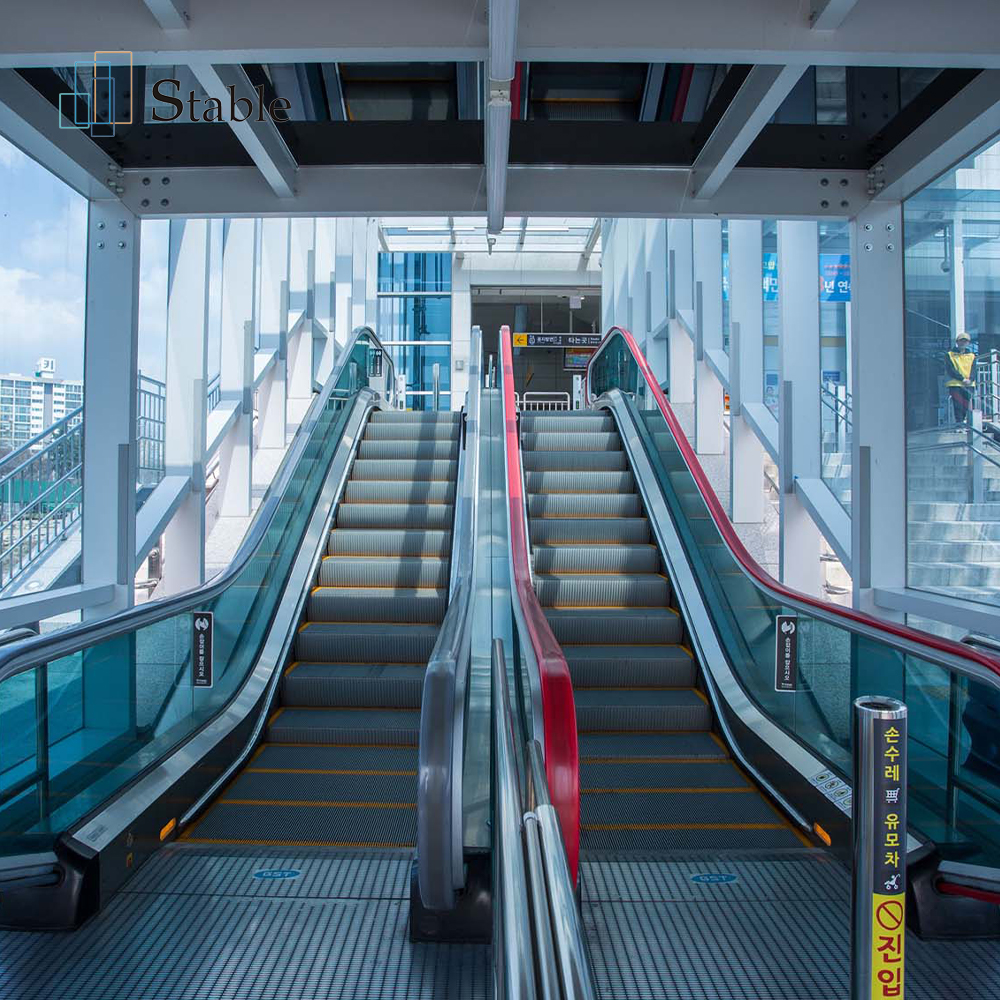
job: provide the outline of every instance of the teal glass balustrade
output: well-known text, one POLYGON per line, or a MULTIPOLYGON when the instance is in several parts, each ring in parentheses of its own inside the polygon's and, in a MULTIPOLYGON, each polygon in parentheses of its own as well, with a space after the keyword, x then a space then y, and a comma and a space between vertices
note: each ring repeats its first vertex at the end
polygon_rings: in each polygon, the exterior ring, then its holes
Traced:
MULTIPOLYGON (((617 388, 634 400, 644 446, 730 664, 749 696, 769 717, 847 779, 851 773, 851 706, 856 697, 869 694, 895 696, 909 707, 909 773, 911 829, 938 845, 944 856, 1000 867, 1000 687, 995 674, 980 682, 954 666, 960 652, 940 653, 934 637, 910 629, 904 639, 852 618, 830 604, 828 612, 796 597, 766 576, 759 579, 747 572, 714 520, 699 485, 648 382, 625 337, 613 331, 591 363, 589 388, 591 399, 617 388), (775 692, 776 617, 787 613, 798 617, 798 691, 775 692), (926 648, 926 656, 914 654, 913 649, 926 648)), ((972 659, 971 670, 982 669, 972 659)))
MULTIPOLYGON (((221 590, 211 582, 198 592, 141 606, 112 621, 85 624, 30 643, 42 659, 49 647, 68 653, 24 668, 24 655, 14 645, 0 655, 0 855, 47 849, 56 835, 74 825, 212 719, 238 691, 255 666, 303 536, 359 390, 367 386, 371 353, 383 348, 370 331, 361 330, 328 385, 314 403, 251 527, 246 545, 237 556, 235 574, 221 590), (214 686, 194 689, 191 676, 192 612, 214 612, 214 686), (95 628, 109 636, 93 642, 95 628)), ((389 386, 393 384, 391 361, 383 351, 389 386)))

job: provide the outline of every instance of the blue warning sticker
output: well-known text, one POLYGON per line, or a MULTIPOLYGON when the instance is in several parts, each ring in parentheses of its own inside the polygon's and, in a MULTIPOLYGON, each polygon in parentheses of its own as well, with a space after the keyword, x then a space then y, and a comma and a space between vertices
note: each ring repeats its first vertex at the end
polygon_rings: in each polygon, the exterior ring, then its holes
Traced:
POLYGON ((730 873, 699 873, 691 877, 691 881, 700 884, 728 884, 738 881, 738 875, 730 873))
POLYGON ((253 873, 253 879, 274 880, 293 879, 298 878, 301 874, 301 870, 291 869, 265 869, 253 873))

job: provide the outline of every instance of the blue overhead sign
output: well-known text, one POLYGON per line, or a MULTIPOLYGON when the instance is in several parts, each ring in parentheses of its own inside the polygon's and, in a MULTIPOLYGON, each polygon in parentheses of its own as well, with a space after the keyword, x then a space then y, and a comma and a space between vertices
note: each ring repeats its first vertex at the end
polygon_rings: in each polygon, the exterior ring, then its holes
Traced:
POLYGON ((821 253, 819 257, 820 263, 820 301, 839 302, 849 302, 851 297, 851 277, 850 258, 849 254, 839 254, 821 253))

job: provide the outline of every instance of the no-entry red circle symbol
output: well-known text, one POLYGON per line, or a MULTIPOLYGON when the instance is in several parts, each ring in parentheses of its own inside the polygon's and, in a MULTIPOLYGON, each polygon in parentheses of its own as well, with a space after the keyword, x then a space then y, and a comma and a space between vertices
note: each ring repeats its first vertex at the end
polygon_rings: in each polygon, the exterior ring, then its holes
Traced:
POLYGON ((901 926, 904 916, 903 902, 892 900, 881 903, 876 910, 876 920, 880 927, 889 931, 895 931, 901 926))

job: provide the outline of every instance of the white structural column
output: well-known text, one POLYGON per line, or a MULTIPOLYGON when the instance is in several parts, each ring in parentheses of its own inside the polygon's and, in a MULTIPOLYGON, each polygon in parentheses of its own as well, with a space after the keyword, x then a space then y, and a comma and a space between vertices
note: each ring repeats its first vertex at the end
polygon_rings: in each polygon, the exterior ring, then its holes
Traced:
POLYGON ((220 515, 246 517, 251 512, 253 415, 252 399, 254 347, 253 343, 256 267, 256 224, 254 219, 230 219, 225 221, 222 273, 221 349, 220 388, 222 403, 236 403, 237 414, 219 448, 220 499, 220 515))
POLYGON ((191 486, 164 532, 163 574, 156 596, 168 596, 200 585, 204 581, 205 499, 204 491, 205 473, 207 350, 210 221, 198 219, 170 221, 166 360, 165 459, 166 475, 190 476, 191 486))
POLYGON ((800 590, 816 595, 822 592, 821 553, 821 533, 795 490, 795 478, 820 478, 819 356, 818 227, 815 222, 778 221, 778 236, 780 396, 779 401, 780 572, 783 581, 800 590))
POLYGON ((136 217, 118 202, 93 201, 90 205, 88 227, 85 342, 84 351, 84 422, 82 552, 82 582, 86 585, 114 584, 114 596, 110 603, 84 611, 84 618, 107 615, 132 605, 135 568, 136 404, 139 261, 139 226, 136 217))
POLYGON ((337 221, 335 237, 335 312, 334 329, 337 355, 344 350, 350 338, 353 328, 353 311, 352 306, 353 284, 353 219, 340 217, 337 221))
POLYGON ((762 223, 758 220, 729 220, 730 368, 730 449, 731 517, 735 523, 754 523, 762 521, 764 516, 763 467, 764 447, 747 418, 747 407, 754 404, 763 410, 762 223))
POLYGON ((962 215, 956 215, 951 224, 951 234, 952 240, 950 266, 951 270, 951 337, 953 342, 959 332, 967 332, 966 327, 964 253, 964 224, 962 215))
POLYGON ((695 220, 693 224, 693 259, 695 290, 695 450, 701 454, 722 454, 724 450, 724 390, 717 373, 707 361, 707 351, 722 352, 722 233, 720 220, 695 220))
POLYGON ((269 218, 263 220, 261 225, 260 284, 260 310, 259 323, 261 348, 276 350, 276 359, 258 392, 258 448, 283 449, 286 443, 287 347, 287 282, 289 267, 289 219, 269 218))
POLYGON ((315 225, 312 218, 296 218, 290 220, 290 241, 288 291, 289 310, 295 325, 288 331, 287 342, 288 419, 294 426, 300 423, 312 399, 313 351, 312 319, 309 313, 312 306, 311 281, 314 256, 315 225))
POLYGON ((668 288, 670 324, 668 338, 670 400, 675 403, 686 404, 694 403, 694 343, 686 326, 694 327, 694 310, 692 220, 672 219, 667 221, 668 288))
POLYGON ((324 383, 333 369, 336 355, 335 324, 335 298, 336 238, 337 220, 332 218, 317 218, 316 223, 315 250, 312 285, 313 293, 313 331, 314 345, 313 350, 314 376, 320 383, 324 383))
POLYGON ((647 261, 649 272, 649 317, 650 331, 646 344, 646 357, 655 376, 660 383, 666 381, 668 374, 668 350, 669 322, 667 310, 667 227, 665 219, 647 219, 646 237, 647 261))
MULTIPOLYGON (((451 319, 451 408, 458 411, 463 404, 469 384, 469 370, 472 359, 470 354, 471 346, 471 274, 463 255, 454 255, 452 270, 451 319)), ((442 399, 442 410, 447 405, 442 399)))
POLYGON ((852 221, 851 231, 853 351, 851 361, 853 392, 852 435, 852 563, 855 607, 872 611, 875 588, 900 588, 906 585, 906 553, 905 400, 900 368, 905 355, 903 310, 904 292, 904 258, 902 246, 902 210, 899 202, 872 203, 852 221), (886 377, 887 370, 897 375, 886 377))

